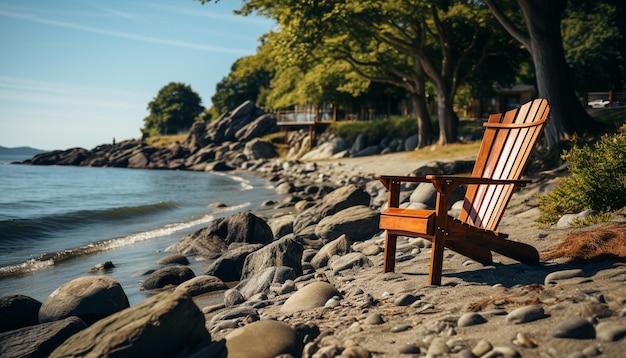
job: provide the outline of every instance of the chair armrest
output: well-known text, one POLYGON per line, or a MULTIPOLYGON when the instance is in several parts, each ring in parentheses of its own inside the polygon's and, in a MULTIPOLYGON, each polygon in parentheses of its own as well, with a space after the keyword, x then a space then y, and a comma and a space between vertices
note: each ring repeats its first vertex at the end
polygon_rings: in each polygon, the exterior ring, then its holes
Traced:
POLYGON ((426 176, 404 176, 382 175, 376 175, 375 178, 381 181, 385 187, 389 190, 389 184, 392 182, 398 182, 396 183, 405 182, 431 182, 431 180, 427 179, 426 176))
POLYGON ((460 185, 480 185, 484 184, 493 185, 503 185, 512 184, 516 186, 525 186, 533 181, 526 179, 495 179, 479 177, 475 177, 464 175, 426 175, 425 177, 428 181, 435 182, 445 182, 449 185, 459 186, 460 185))

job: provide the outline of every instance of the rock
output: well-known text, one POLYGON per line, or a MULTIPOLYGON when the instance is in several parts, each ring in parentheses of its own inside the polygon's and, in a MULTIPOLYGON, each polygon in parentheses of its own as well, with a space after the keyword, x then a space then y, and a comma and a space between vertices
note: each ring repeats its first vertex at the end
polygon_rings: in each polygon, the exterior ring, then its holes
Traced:
POLYGON ((184 256, 180 254, 172 254, 158 260, 157 264, 166 265, 189 265, 189 263, 188 259, 184 256))
POLYGON ((370 198, 369 194, 364 191, 360 188, 352 184, 339 188, 324 196, 320 202, 297 215, 293 225, 294 233, 298 234, 302 230, 307 227, 318 223, 324 218, 347 208, 359 205, 369 206, 370 198))
POLYGON ((354 253, 349 253, 343 256, 334 256, 337 257, 329 262, 329 266, 335 274, 341 271, 358 267, 362 268, 365 267, 370 267, 374 264, 365 256, 361 253, 357 252, 352 252, 354 253))
POLYGON ((301 159, 307 161, 312 161, 322 159, 326 159, 330 158, 334 155, 348 149, 349 145, 345 140, 339 137, 335 137, 328 141, 324 142, 315 148, 301 155, 301 159))
POLYGON ((51 357, 66 357, 85 356, 104 357, 108 356, 125 357, 175 356, 185 350, 189 350, 201 344, 209 342, 211 338, 205 327, 204 316, 188 294, 177 291, 160 293, 132 307, 103 319, 74 335, 52 352, 51 357))
POLYGON ((346 235, 341 235, 341 236, 323 246, 315 255, 310 262, 313 267, 317 269, 326 266, 331 256, 338 255, 342 255, 347 253, 351 251, 351 243, 346 235))
POLYGON ((85 276, 73 280, 63 285, 54 291, 46 300, 42 305, 39 311, 39 321, 42 323, 60 320, 72 316, 76 316, 82 319, 86 324, 90 325, 99 320, 129 307, 129 302, 120 284, 115 280, 109 277, 103 276, 85 276))
POLYGON ((283 285, 288 280, 295 280, 296 276, 293 268, 282 266, 280 267, 269 267, 249 278, 243 280, 234 287, 240 291, 244 298, 248 299, 253 296, 260 293, 267 293, 272 285, 273 284, 283 285))
POLYGON ((237 329, 230 333, 226 338, 226 346, 229 357, 276 357, 282 355, 293 357, 300 357, 302 354, 302 342, 298 337, 295 330, 288 325, 284 323, 272 320, 261 320, 237 329))
POLYGON ((217 219, 212 222, 205 228, 184 237, 166 250, 171 251, 175 251, 185 255, 203 255, 209 257, 215 257, 220 255, 228 249, 228 245, 235 242, 242 243, 259 243, 265 245, 273 241, 273 235, 271 229, 265 221, 250 212, 240 212, 227 217, 217 219))
POLYGON ((24 295, 11 295, 0 298, 0 320, 0 333, 13 330, 24 327, 35 325, 39 323, 38 313, 42 303, 35 299, 24 295))
POLYGON ((302 257, 303 249, 302 244, 290 237, 284 237, 248 255, 245 260, 242 270, 241 280, 245 279, 269 267, 286 266, 292 268, 297 276, 302 276, 302 257))
POLYGON ((547 275, 544 280, 544 285, 549 286, 547 285, 559 283, 557 281, 571 278, 576 277, 584 277, 584 272, 580 269, 572 269, 570 270, 565 270, 553 272, 547 275))
POLYGON ((590 339, 595 338, 596 333, 594 328, 592 324, 584 318, 574 317, 560 323, 557 326, 553 327, 550 333, 552 337, 561 338, 586 339, 590 339))
POLYGON ((98 272, 111 270, 111 269, 115 268, 115 266, 111 261, 107 261, 96 265, 88 270, 89 273, 93 273, 98 272))
POLYGON ((462 327, 471 326, 484 323, 488 321, 481 315, 477 313, 473 312, 469 312, 462 315, 458 320, 457 325, 458 327, 462 327))
POLYGON ((353 241, 363 241, 369 239, 381 230, 378 228, 380 213, 363 205, 358 205, 347 208, 329 216, 324 217, 318 224, 314 233, 319 237, 326 240, 333 240, 344 234, 348 236, 353 241))
POLYGON ((231 244, 231 247, 227 252, 212 263, 205 272, 204 274, 215 276, 226 282, 239 281, 241 278, 242 270, 246 257, 253 252, 254 252, 263 247, 263 244, 246 244, 233 248, 231 244))
POLYGON ((608 321, 599 323, 596 328, 596 337, 600 340, 606 342, 612 342, 620 340, 626 336, 626 325, 622 322, 614 322, 608 321))
POLYGON ((406 294, 401 295, 393 301, 396 306, 407 306, 412 304, 418 300, 419 300, 419 298, 411 294, 408 293, 406 294))
POLYGON ((329 299, 335 296, 341 297, 341 295, 334 286, 328 283, 318 281, 308 284, 297 291, 288 298, 280 309, 280 312, 289 313, 311 310, 318 307, 323 307, 329 299))
POLYGON ((370 146, 352 154, 351 157, 359 157, 376 155, 381 153, 382 149, 380 146, 376 145, 374 146, 370 146))
POLYGON ((285 215, 270 221, 269 225, 273 233, 275 238, 281 238, 288 234, 293 233, 293 223, 295 219, 295 215, 285 215))
POLYGON ((227 164, 226 162, 222 161, 216 161, 209 163, 204 167, 204 171, 209 172, 218 172, 231 171, 235 169, 235 168, 227 164))
POLYGON ((139 152, 129 157, 127 167, 130 168, 146 168, 149 162, 149 159, 141 152, 139 152))
POLYGON ((195 275, 192 270, 186 267, 174 266, 172 267, 164 267, 151 274, 142 284, 141 288, 144 290, 150 290, 163 288, 169 285, 177 286, 182 283, 195 277, 195 275))
POLYGON ((278 128, 276 126, 277 120, 275 114, 271 113, 267 113, 261 115, 244 127, 240 129, 235 133, 235 137, 237 141, 242 142, 248 142, 254 138, 261 137, 267 134, 271 133, 276 132, 278 128))
POLYGON ((583 220, 587 217, 589 216, 593 216, 598 214, 598 212, 594 210, 589 209, 576 214, 566 214, 561 217, 558 221, 556 226, 559 228, 563 228, 570 227, 572 226, 575 220, 583 220))
POLYGON ((191 296, 195 296, 207 293, 221 290, 225 290, 228 288, 224 282, 217 277, 213 276, 204 275, 200 275, 186 281, 177 286, 176 291, 183 291, 191 296))
POLYGON ((243 153, 251 160, 261 159, 265 159, 274 158, 278 156, 277 152, 272 144, 262 140, 258 138, 256 138, 246 143, 243 153))
POLYGON ((0 352, 4 358, 31 357, 48 357, 56 347, 60 346, 64 342, 73 335, 88 327, 80 318, 73 316, 61 320, 25 327, 0 334, 0 352))
POLYGON ((543 306, 539 305, 532 305, 528 306, 524 306, 514 310, 507 315, 506 320, 507 322, 512 323, 519 324, 534 321, 546 317, 543 306))
POLYGON ((231 307, 239 304, 245 302, 245 299, 239 290, 232 288, 224 292, 224 303, 225 307, 231 307))

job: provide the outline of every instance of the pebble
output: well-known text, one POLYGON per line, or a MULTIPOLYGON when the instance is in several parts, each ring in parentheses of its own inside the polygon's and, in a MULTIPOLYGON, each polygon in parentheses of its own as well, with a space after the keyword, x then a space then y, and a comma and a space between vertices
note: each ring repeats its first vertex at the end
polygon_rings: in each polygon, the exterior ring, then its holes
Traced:
POLYGON ((511 347, 505 346, 495 346, 491 351, 480 357, 483 358, 516 358, 521 357, 520 353, 518 351, 511 347))
POLYGON ((595 338, 596 333, 594 328, 592 324, 585 319, 576 317, 565 320, 553 328, 550 332, 552 337, 561 338, 588 339, 595 338))
POLYGON ((481 315, 477 313, 473 312, 469 312, 462 315, 458 320, 457 325, 458 327, 462 327, 471 326, 484 323, 488 321, 481 315))
POLYGON ((398 349, 398 353, 403 354, 421 354, 421 350, 420 347, 414 344, 404 344, 398 349))
POLYGON ((404 325, 400 325, 392 327, 391 332, 394 333, 398 333, 406 331, 411 329, 412 327, 411 325, 405 324, 404 325))
POLYGON ((596 330, 596 335, 599 340, 607 342, 616 341, 621 339, 626 336, 626 325, 615 322, 602 322, 597 325, 596 330))
POLYGON ((429 346, 426 356, 427 357, 436 357, 450 352, 449 347, 447 346, 445 338, 439 337, 435 337, 437 338, 434 338, 429 346))
POLYGON ((371 353, 367 350, 361 347, 356 346, 352 346, 347 348, 341 353, 340 357, 359 358, 367 358, 371 357, 371 353))
POLYGON ((584 273, 582 269, 572 269, 570 270, 565 270, 553 272, 547 275, 544 280, 544 285, 547 286, 551 284, 557 284, 559 280, 569 279, 575 277, 583 277, 584 273))
POLYGON ((510 323, 519 324, 534 321, 546 317, 543 306, 539 305, 531 305, 518 308, 509 313, 506 317, 506 321, 510 323))
POLYGON ((419 298, 411 294, 404 294, 395 299, 394 304, 397 306, 405 306, 410 305, 419 299, 419 298))
POLYGON ((527 348, 533 348, 537 347, 537 343, 536 340, 531 337, 530 337, 524 333, 517 333, 516 338, 513 342, 514 344, 527 348))
POLYGON ((483 339, 478 342, 474 348, 472 348, 471 352, 477 357, 481 357, 485 354, 492 350, 493 348, 492 344, 487 341, 483 339))
POLYGON ((384 321, 382 317, 379 313, 373 313, 369 315, 368 315, 365 320, 365 323, 371 325, 379 325, 384 323, 384 321))

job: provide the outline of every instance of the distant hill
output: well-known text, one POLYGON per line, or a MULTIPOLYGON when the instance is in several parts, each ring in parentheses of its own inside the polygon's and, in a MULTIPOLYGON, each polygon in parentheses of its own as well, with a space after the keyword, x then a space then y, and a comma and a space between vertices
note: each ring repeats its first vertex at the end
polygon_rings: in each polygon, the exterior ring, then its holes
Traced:
POLYGON ((0 146, 0 155, 27 155, 32 156, 41 153, 46 152, 43 150, 37 149, 30 147, 17 147, 11 148, 0 146))

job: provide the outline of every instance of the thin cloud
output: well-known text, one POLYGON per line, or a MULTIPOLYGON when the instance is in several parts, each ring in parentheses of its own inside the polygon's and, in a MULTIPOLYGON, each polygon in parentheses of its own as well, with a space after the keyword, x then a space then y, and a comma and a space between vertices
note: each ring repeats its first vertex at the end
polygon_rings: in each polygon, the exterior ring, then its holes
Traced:
POLYGON ((136 34, 123 32, 112 31, 68 22, 52 20, 39 17, 35 15, 0 10, 0 16, 9 17, 37 23, 73 29, 76 30, 104 35, 138 41, 165 45, 184 48, 194 49, 204 51, 226 53, 241 55, 249 55, 251 51, 240 49, 216 46, 162 38, 158 38, 136 34))
POLYGON ((210 10, 211 4, 203 5, 196 10, 192 10, 177 6, 161 4, 154 4, 150 3, 145 5, 150 7, 180 14, 202 18, 205 18, 240 23, 252 24, 260 26, 266 26, 272 22, 272 20, 255 17, 239 15, 240 16, 230 16, 232 15, 213 11, 210 10))

